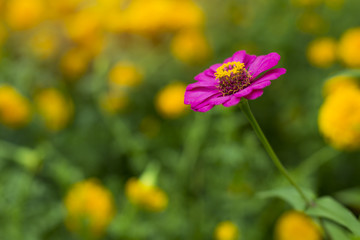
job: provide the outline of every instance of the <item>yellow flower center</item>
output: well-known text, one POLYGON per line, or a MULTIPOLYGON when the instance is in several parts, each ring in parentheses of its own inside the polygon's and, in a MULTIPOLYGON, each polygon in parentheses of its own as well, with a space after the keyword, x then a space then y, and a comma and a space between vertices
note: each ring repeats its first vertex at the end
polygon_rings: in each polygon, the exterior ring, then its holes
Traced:
POLYGON ((219 81, 218 89, 222 92, 223 96, 231 95, 241 90, 250 85, 252 78, 252 77, 246 69, 245 64, 240 62, 234 61, 235 62, 231 62, 225 63, 219 67, 217 69, 214 75, 219 81))
POLYGON ((215 75, 216 78, 219 79, 223 77, 229 77, 233 74, 235 74, 241 72, 244 68, 244 63, 236 62, 227 62, 229 63, 224 63, 224 64, 217 68, 215 75))

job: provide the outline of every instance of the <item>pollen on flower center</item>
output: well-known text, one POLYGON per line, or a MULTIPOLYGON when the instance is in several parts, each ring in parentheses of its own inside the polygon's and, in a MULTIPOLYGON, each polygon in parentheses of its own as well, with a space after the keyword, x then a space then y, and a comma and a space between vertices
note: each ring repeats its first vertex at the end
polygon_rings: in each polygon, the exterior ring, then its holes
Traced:
POLYGON ((249 85, 252 79, 252 77, 246 69, 245 64, 240 62, 234 61, 235 62, 231 62, 225 63, 219 67, 217 69, 214 75, 219 81, 219 85, 217 86, 219 89, 223 94, 223 96, 230 95, 231 95, 243 89, 249 85))

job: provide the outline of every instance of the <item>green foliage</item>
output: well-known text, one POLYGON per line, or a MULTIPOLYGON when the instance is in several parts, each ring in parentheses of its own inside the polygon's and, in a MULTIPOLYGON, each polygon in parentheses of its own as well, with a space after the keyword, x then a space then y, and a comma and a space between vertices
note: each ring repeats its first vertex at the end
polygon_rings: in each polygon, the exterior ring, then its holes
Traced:
POLYGON ((352 239, 348 231, 346 230, 342 227, 329 221, 326 221, 324 225, 324 227, 329 235, 333 237, 331 238, 342 240, 347 240, 352 239))
POLYGON ((317 217, 321 217, 330 220, 347 228, 353 233, 360 236, 360 223, 354 216, 351 212, 339 203, 332 198, 327 196, 320 198, 315 201, 314 206, 312 206, 305 211, 308 215, 317 217))
MULTIPOLYGON (((212 58, 198 65, 190 65, 179 61, 170 52, 172 32, 151 36, 123 33, 109 39, 110 44, 91 63, 87 72, 76 80, 67 79, 59 70, 59 55, 48 61, 41 61, 30 55, 26 41, 31 31, 11 32, 11 38, 1 47, 0 72, 0 83, 13 86, 32 103, 33 118, 28 125, 17 129, 0 124, 0 240, 84 240, 68 229, 64 223, 67 215, 63 200, 73 183, 95 177, 112 193, 116 210, 114 218, 101 239, 108 240, 142 240, 213 239, 213 231, 220 221, 230 220, 239 227, 241 239, 260 240, 272 238, 276 221, 281 214, 290 208, 302 211, 315 218, 322 218, 326 229, 334 240, 356 240, 360 234, 360 222, 355 216, 360 214, 359 171, 359 152, 340 152, 329 147, 318 132, 317 121, 319 107, 323 101, 321 90, 324 81, 338 72, 343 73, 344 66, 338 62, 328 69, 319 69, 310 65, 306 58, 306 48, 310 41, 324 35, 338 39, 345 30, 359 25, 358 16, 360 5, 357 0, 346 1, 342 9, 333 10, 324 4, 307 7, 294 6, 289 0, 229 0, 200 0, 196 2, 204 12, 206 20, 204 30, 213 52, 212 58), (218 106, 206 113, 197 113, 190 111, 176 119, 167 119, 157 111, 154 103, 158 92, 170 83, 177 81, 187 84, 194 82, 194 76, 211 65, 222 61, 240 49, 245 49, 248 53, 261 55, 276 51, 282 56, 279 66, 287 69, 287 73, 265 89, 263 96, 250 103, 252 110, 269 141, 280 159, 310 199, 320 196, 333 195, 339 202, 329 197, 318 198, 310 208, 273 165, 239 108, 218 106), (129 106, 114 114, 109 114, 100 107, 99 100, 108 90, 108 72, 118 60, 133 61, 144 73, 143 84, 127 90, 129 106), (169 196, 169 206, 161 213, 148 212, 131 204, 125 193, 126 181, 132 177, 139 177, 150 163, 160 166, 157 184, 169 196), (34 95, 39 89, 48 87, 59 89, 74 102, 74 116, 65 128, 54 133, 46 128, 34 106, 34 95), (299 29, 299 23, 305 13, 321 16, 327 26, 310 33, 299 29)), ((359 70, 351 70, 344 73, 359 77, 359 70)), ((5 15, 1 5, 0 9, 1 25, 5 15)), ((63 46, 68 47, 76 44, 63 41, 63 46)))
MULTIPOLYGON (((302 211, 306 209, 307 205, 305 201, 293 187, 289 188, 285 188, 275 189, 260 192, 256 194, 261 198, 271 198, 276 197, 281 199, 288 203, 293 208, 299 211, 302 211)), ((309 200, 310 199, 314 199, 315 197, 314 193, 308 189, 302 189, 309 200)))

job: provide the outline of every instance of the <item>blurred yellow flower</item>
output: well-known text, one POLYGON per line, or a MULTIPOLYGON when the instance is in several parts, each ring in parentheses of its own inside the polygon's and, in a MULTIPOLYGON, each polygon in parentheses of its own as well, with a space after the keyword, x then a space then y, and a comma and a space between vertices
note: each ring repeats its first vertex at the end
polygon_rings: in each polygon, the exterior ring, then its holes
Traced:
POLYGON ((95 179, 90 179, 74 184, 69 190, 64 200, 65 206, 67 210, 66 225, 70 230, 89 237, 100 236, 112 220, 115 213, 115 208, 112 193, 97 182, 95 179))
POLYGON ((99 15, 95 9, 91 8, 86 8, 70 16, 67 20, 65 26, 67 36, 72 40, 78 43, 85 43, 91 40, 92 37, 101 34, 102 29, 101 26, 101 20, 99 15))
POLYGON ((96 3, 100 6, 107 9, 114 8, 122 6, 121 5, 124 1, 125 0, 96 0, 96 3))
POLYGON ((351 86, 349 87, 343 87, 326 97, 324 102, 319 111, 318 121, 319 129, 329 143, 329 144, 338 149, 345 150, 355 150, 360 148, 360 90, 351 86))
POLYGON ((101 19, 101 23, 104 30, 117 33, 122 30, 123 26, 123 8, 132 2, 133 1, 119 0, 96 0, 96 8, 99 14, 101 19))
POLYGON ((1 85, 0 88, 0 120, 3 124, 13 128, 20 127, 26 124, 30 121, 31 117, 31 112, 30 105, 27 99, 18 93, 13 87, 5 85, 1 85))
POLYGON ((107 31, 115 33, 119 33, 125 29, 126 28, 127 28, 124 23, 125 21, 125 17, 124 17, 122 12, 121 9, 114 8, 105 15, 102 19, 103 19, 104 29, 107 31))
POLYGON ((232 222, 230 221, 222 221, 224 222, 220 222, 216 227, 214 232, 214 236, 215 240, 235 240, 239 239, 239 235, 240 236, 238 227, 232 222))
MULTIPOLYGON (((173 1, 175 0, 154 0, 150 1, 144 0, 133 0, 128 5, 121 13, 121 17, 119 16, 116 21, 117 24, 112 26, 113 29, 117 29, 117 31, 126 31, 140 33, 147 33, 151 34, 179 30, 185 28, 196 28, 202 26, 204 21, 204 15, 201 9, 191 0, 173 1)), ((114 16, 113 19, 116 19, 114 16)))
POLYGON ((329 67, 335 62, 336 58, 336 43, 335 39, 327 37, 325 38, 319 38, 312 41, 309 45, 307 49, 307 57, 310 63, 315 66, 318 67, 325 68, 329 67))
POLYGON ((88 68, 91 58, 87 52, 80 48, 73 48, 69 50, 62 56, 60 63, 60 67, 64 75, 70 78, 77 78, 84 74, 88 68))
POLYGON ((173 5, 171 7, 168 11, 167 15, 170 19, 170 21, 166 21, 166 18, 164 21, 168 23, 167 24, 171 25, 167 28, 174 30, 186 29, 191 28, 197 28, 201 27, 204 23, 205 17, 204 19, 204 14, 201 8, 200 8, 195 4, 193 0, 184 0, 182 1, 171 1, 173 5))
POLYGON ((278 240, 321 240, 322 238, 320 227, 313 222, 311 218, 305 215, 304 213, 296 211, 288 211, 281 216, 278 220, 275 227, 275 239, 278 240))
POLYGON ((125 92, 121 91, 111 91, 101 96, 100 100, 100 104, 101 108, 107 112, 107 113, 114 114, 123 109, 127 106, 128 102, 128 98, 125 92))
POLYGON ((198 30, 187 29, 179 32, 175 36, 172 40, 171 49, 173 55, 180 60, 186 63, 191 64, 196 64, 201 63, 205 61, 210 57, 211 53, 211 49, 209 44, 203 33, 198 30))
POLYGON ((7 0, 6 16, 6 20, 10 28, 17 30, 22 30, 31 28, 35 26, 43 20, 45 16, 45 2, 42 0, 7 0))
POLYGON ((49 9, 54 18, 60 18, 66 15, 67 14, 74 12, 78 7, 80 3, 84 1, 85 0, 52 0, 48 2, 49 6, 49 9))
POLYGON ((56 36, 54 32, 48 29, 39 29, 31 38, 29 43, 31 51, 32 51, 35 56, 41 59, 47 59, 53 56, 57 50, 59 46, 59 40, 57 36, 56 36))
POLYGON ((342 36, 339 42, 338 51, 339 56, 342 61, 349 67, 354 68, 359 68, 360 66, 360 27, 356 28, 348 29, 342 36))
POLYGON ((114 86, 125 87, 132 87, 136 86, 140 84, 143 78, 142 74, 137 67, 135 67, 132 63, 124 62, 120 61, 111 69, 108 76, 109 80, 109 83, 114 84, 116 85, 114 86))
POLYGON ((107 42, 106 43, 106 38, 104 34, 103 33, 99 33, 90 36, 89 35, 87 41, 80 43, 79 42, 79 47, 85 51, 90 58, 93 58, 99 55, 105 47, 107 42))
POLYGON ((78 47, 82 49, 88 55, 93 57, 97 55, 101 52, 105 45, 105 37, 102 16, 102 12, 99 5, 95 5, 90 7, 85 8, 73 14, 69 15, 65 22, 65 32, 68 38, 78 44, 78 47))
POLYGON ((165 192, 156 186, 151 183, 134 178, 130 178, 126 183, 125 188, 125 192, 127 197, 133 204, 143 208, 149 211, 158 212, 163 210, 167 207, 168 203, 168 198, 165 192))
POLYGON ((335 93, 335 92, 344 88, 355 88, 355 90, 359 86, 356 79, 352 77, 344 76, 336 76, 326 81, 323 87, 323 94, 325 97, 330 95, 331 94, 335 93))
POLYGON ((168 118, 176 118, 181 116, 185 113, 188 108, 188 106, 184 104, 184 96, 186 88, 186 85, 185 85, 181 83, 172 83, 167 86, 158 92, 155 101, 156 108, 157 110, 163 117, 168 118))
POLYGON ((35 98, 35 102, 40 115, 41 115, 45 122, 46 127, 50 130, 54 131, 58 131, 64 128, 68 123, 73 113, 73 106, 72 102, 68 99, 58 90, 54 88, 49 88, 43 90, 36 94, 35 98))

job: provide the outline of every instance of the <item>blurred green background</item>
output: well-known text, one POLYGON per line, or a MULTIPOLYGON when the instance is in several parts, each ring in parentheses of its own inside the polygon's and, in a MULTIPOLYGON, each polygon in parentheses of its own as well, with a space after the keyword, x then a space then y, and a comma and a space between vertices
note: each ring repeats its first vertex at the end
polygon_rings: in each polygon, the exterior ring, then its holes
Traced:
POLYGON ((182 103, 186 85, 193 82, 193 77, 212 64, 221 62, 236 51, 244 49, 251 54, 262 55, 277 51, 282 57, 278 66, 286 68, 288 72, 267 87, 262 97, 250 102, 253 112, 279 157, 301 185, 310 188, 319 195, 333 195, 358 215, 360 211, 359 195, 348 197, 337 192, 359 187, 359 154, 355 152, 339 152, 327 145, 318 130, 317 119, 319 109, 323 101, 322 87, 326 78, 344 69, 357 67, 347 63, 336 46, 346 31, 360 26, 360 1, 356 0, 148 0, 0 0, 0 240, 75 239, 214 239, 215 226, 224 221, 231 221, 239 231, 230 239, 273 239, 276 220, 289 206, 281 200, 260 199, 255 193, 276 187, 289 185, 277 172, 239 108, 218 106, 206 113, 195 113, 182 103), (316 39, 328 39, 326 44, 315 44, 312 49, 308 46, 316 39))

